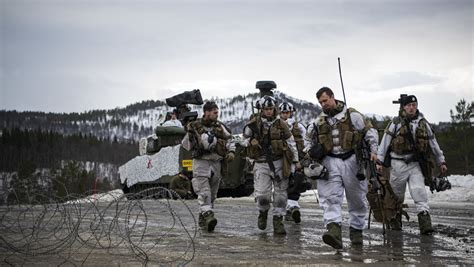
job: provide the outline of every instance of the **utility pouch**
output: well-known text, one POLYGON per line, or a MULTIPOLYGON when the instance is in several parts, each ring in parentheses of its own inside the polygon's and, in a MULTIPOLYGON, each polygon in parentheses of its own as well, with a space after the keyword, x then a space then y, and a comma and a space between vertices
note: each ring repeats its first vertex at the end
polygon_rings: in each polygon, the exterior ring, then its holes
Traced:
POLYGON ((271 140, 271 146, 273 154, 273 156, 278 157, 282 156, 283 154, 283 141, 281 140, 271 140))
POLYGON ((225 157, 227 153, 226 142, 224 139, 218 139, 217 142, 215 152, 219 155, 225 157))
POLYGON ((326 153, 329 153, 332 149, 332 143, 328 138, 326 135, 319 135, 318 137, 319 141, 323 146, 326 153))
POLYGON ((342 145, 342 149, 344 150, 348 150, 352 149, 352 143, 354 135, 353 132, 349 131, 346 131, 344 134, 342 145))

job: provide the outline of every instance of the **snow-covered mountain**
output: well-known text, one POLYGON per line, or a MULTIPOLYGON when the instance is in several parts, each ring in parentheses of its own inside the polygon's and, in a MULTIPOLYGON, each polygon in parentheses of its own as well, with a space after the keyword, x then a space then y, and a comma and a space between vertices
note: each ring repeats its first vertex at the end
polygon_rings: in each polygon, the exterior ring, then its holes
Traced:
MULTIPOLYGON (((162 120, 167 112, 173 110, 163 101, 148 100, 133 104, 123 108, 117 108, 109 110, 94 110, 81 113, 54 113, 34 112, 0 111, 0 128, 40 129, 44 131, 52 131, 67 135, 74 134, 92 135, 105 139, 114 140, 116 137, 118 141, 132 140, 136 141, 143 137, 152 134, 154 129, 162 120)), ((254 110, 251 106, 260 98, 258 93, 243 95, 228 98, 216 98, 208 99, 217 102, 220 109, 220 120, 228 124, 234 133, 241 133, 244 125, 254 110)), ((290 97, 279 91, 274 91, 275 97, 278 101, 289 101, 296 107, 298 120, 306 125, 320 113, 320 107, 306 101, 290 97)), ((193 111, 197 111, 202 116, 202 105, 190 105, 193 111)))

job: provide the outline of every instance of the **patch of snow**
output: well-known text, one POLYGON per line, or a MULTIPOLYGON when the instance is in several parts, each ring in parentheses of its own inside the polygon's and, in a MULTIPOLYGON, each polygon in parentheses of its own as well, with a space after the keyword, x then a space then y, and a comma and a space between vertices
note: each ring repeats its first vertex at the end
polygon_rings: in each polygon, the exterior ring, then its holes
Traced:
POLYGON ((101 193, 87 196, 87 197, 80 199, 69 201, 65 203, 68 204, 72 204, 89 203, 93 203, 98 204, 96 203, 112 202, 117 200, 123 196, 124 195, 122 190, 121 189, 118 189, 104 193, 101 193))
MULTIPOLYGON (((434 191, 432 194, 428 187, 426 187, 429 202, 474 202, 474 175, 452 175, 448 177, 448 179, 453 187, 449 190, 439 192, 434 191)), ((405 203, 414 203, 409 192, 408 187, 405 194, 405 203)))
POLYGON ((130 187, 139 182, 145 182, 154 181, 165 175, 174 175, 179 173, 179 155, 180 145, 175 145, 177 146, 163 147, 159 152, 152 155, 148 155, 138 156, 119 167, 119 171, 121 183, 127 183, 127 186, 130 187))

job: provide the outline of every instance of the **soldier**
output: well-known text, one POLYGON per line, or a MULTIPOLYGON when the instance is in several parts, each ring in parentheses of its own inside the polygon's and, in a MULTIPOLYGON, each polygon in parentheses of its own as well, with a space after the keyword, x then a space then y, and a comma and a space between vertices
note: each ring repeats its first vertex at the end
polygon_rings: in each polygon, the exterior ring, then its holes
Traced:
MULTIPOLYGON (((382 170, 382 164, 387 156, 391 156, 391 161, 390 182, 394 192, 398 197, 400 202, 403 204, 407 183, 410 191, 410 194, 414 201, 418 212, 418 218, 420 233, 423 235, 429 235, 434 231, 432 227, 430 219, 427 193, 425 189, 425 181, 423 170, 420 166, 428 166, 428 162, 421 162, 428 158, 429 154, 432 152, 442 174, 447 171, 447 167, 443 153, 438 144, 434 134, 429 124, 422 114, 417 108, 417 98, 413 95, 405 96, 400 99, 401 108, 399 116, 394 118, 391 123, 387 126, 378 150, 377 159, 377 168, 379 172, 382 170)), ((391 228, 395 230, 401 230, 401 214, 397 214, 397 217, 390 221, 391 228)), ((426 178, 431 179, 429 174, 426 178)))
POLYGON ((183 128, 183 126, 181 122, 177 119, 179 111, 176 109, 172 109, 174 110, 170 113, 169 114, 169 119, 167 115, 166 121, 161 124, 161 125, 167 127, 176 127, 183 128))
POLYGON ((215 102, 206 102, 203 107, 203 117, 187 124, 187 133, 182 142, 183 148, 192 151, 193 163, 192 169, 193 173, 192 185, 195 193, 197 194, 200 207, 199 220, 199 226, 206 229, 208 232, 212 232, 217 224, 217 220, 215 219, 213 209, 221 178, 222 160, 232 161, 235 156, 235 144, 232 138, 231 131, 221 122, 217 120, 219 112, 219 108, 215 102))
POLYGON ((323 86, 316 94, 318 101, 322 107, 323 111, 313 123, 309 125, 305 138, 310 145, 304 148, 312 158, 321 161, 329 173, 326 178, 317 180, 317 185, 320 203, 323 209, 324 224, 327 229, 322 238, 325 243, 337 249, 342 249, 341 225, 342 217, 341 211, 345 192, 349 211, 350 239, 353 245, 362 245, 363 241, 362 231, 365 227, 365 220, 367 213, 366 194, 368 189, 367 179, 360 179, 356 177, 358 170, 358 162, 356 156, 360 141, 364 138, 370 145, 371 152, 371 160, 375 161, 378 141, 378 133, 362 114, 351 108, 347 108, 344 102, 336 100, 331 89, 323 86), (320 155, 314 155, 317 148, 321 151, 320 155))
POLYGON ((286 213, 288 178, 291 172, 291 165, 298 163, 298 154, 293 136, 288 127, 287 123, 277 117, 277 104, 275 99, 271 96, 266 95, 261 98, 259 102, 261 112, 258 116, 254 116, 246 125, 243 132, 244 140, 242 145, 247 148, 247 153, 248 157, 254 160, 254 184, 257 207, 259 211, 258 222, 258 228, 262 230, 266 229, 268 213, 272 199, 272 185, 273 187, 273 226, 275 234, 284 235, 286 232, 283 223, 283 217, 286 213))
POLYGON ((185 199, 189 199, 193 198, 193 195, 191 191, 191 183, 188 177, 184 173, 180 173, 172 177, 168 188, 176 192, 181 198, 185 199))
MULTIPOLYGON (((280 118, 287 123, 296 143, 296 145, 298 152, 298 158, 303 159, 304 155, 303 151, 305 147, 305 143, 303 137, 306 133, 306 128, 300 123, 295 120, 294 115, 295 108, 290 102, 284 102, 279 105, 280 118)), ((294 176, 294 170, 292 170, 292 176, 290 176, 290 185, 288 189, 288 198, 286 210, 285 220, 290 221, 292 220, 296 223, 301 223, 301 218, 300 207, 298 201, 300 197, 301 193, 301 187, 307 188, 307 184, 302 184, 303 181, 295 181, 294 176)), ((299 162, 297 167, 297 169, 301 169, 299 162)))

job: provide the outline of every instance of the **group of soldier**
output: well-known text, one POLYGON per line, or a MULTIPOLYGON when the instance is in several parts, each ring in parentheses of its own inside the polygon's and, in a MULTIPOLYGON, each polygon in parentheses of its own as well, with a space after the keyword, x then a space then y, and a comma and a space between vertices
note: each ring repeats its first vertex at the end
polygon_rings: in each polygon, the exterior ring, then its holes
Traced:
MULTIPOLYGON (((432 153, 442 173, 447 171, 444 156, 428 123, 418 109, 417 99, 414 95, 402 97, 400 114, 391 121, 386 129, 380 144, 377 130, 372 125, 361 113, 335 98, 333 91, 326 86, 317 91, 316 97, 323 111, 312 123, 305 127, 294 119, 294 106, 288 102, 278 103, 273 96, 265 95, 257 103, 258 113, 250 117, 243 130, 243 139, 239 142, 245 149, 246 155, 253 164, 254 192, 258 212, 257 227, 262 230, 267 228, 268 214, 272 204, 273 226, 274 234, 279 235, 287 234, 283 222, 285 217, 297 223, 301 223, 301 215, 298 202, 300 196, 299 192, 287 192, 292 178, 303 172, 302 162, 310 162, 320 166, 323 171, 315 177, 326 230, 322 237, 325 243, 336 249, 342 248, 342 233, 341 229, 343 196, 346 196, 349 215, 349 228, 350 240, 353 245, 361 245, 368 212, 366 195, 368 191, 368 180, 360 175, 360 166, 358 156, 361 142, 365 142, 370 151, 369 160, 376 165, 377 172, 381 173, 386 156, 391 156, 390 183, 399 200, 402 204, 407 184, 417 209, 420 233, 425 235, 433 232, 423 174, 420 167, 418 154, 432 153)), ((192 186, 200 205, 199 226, 209 232, 213 231, 217 224, 214 212, 214 204, 218 191, 223 161, 232 161, 235 156, 235 142, 230 131, 226 125, 218 120, 219 108, 215 102, 206 102, 203 106, 203 117, 189 123, 186 128, 187 133, 182 142, 183 147, 193 153, 193 170, 192 186)), ((401 230, 401 211, 390 222, 392 230, 401 230)))

